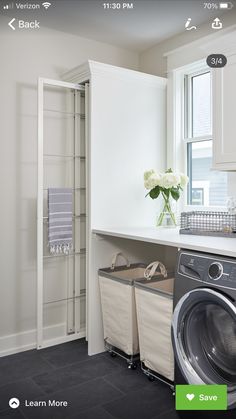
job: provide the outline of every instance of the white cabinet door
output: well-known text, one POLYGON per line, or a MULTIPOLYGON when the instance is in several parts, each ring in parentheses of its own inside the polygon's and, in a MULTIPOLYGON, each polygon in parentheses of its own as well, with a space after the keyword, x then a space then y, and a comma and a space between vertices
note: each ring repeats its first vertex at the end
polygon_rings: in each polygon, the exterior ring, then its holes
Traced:
POLYGON ((90 135, 91 148, 90 167, 91 197, 90 201, 91 207, 91 228, 98 229, 113 226, 124 226, 135 227, 152 225, 159 205, 145 199, 146 192, 143 185, 143 174, 149 167, 161 171, 165 169, 166 125, 166 79, 104 64, 93 63, 91 67, 91 77, 90 88, 91 96, 90 135))
POLYGON ((215 69, 213 72, 213 143, 214 146, 213 151, 213 156, 214 168, 220 170, 236 170, 236 114, 235 110, 236 106, 236 54, 227 57, 227 65, 221 69, 215 69))

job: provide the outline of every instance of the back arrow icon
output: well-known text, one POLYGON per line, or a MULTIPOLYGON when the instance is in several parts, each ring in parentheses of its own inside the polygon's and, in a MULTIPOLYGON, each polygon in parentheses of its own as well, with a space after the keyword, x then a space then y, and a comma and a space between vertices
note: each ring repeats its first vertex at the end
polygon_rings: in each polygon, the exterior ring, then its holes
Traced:
POLYGON ((15 30, 15 27, 11 24, 17 19, 13 18, 8 24, 11 28, 13 30, 15 30))

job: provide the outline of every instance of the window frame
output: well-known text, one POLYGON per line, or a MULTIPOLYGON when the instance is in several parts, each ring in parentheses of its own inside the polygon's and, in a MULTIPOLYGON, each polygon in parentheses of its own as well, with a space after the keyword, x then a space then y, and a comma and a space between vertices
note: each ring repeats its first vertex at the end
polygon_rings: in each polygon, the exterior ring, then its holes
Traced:
POLYGON ((183 141, 185 142, 187 175, 188 175, 190 180, 187 189, 187 200, 186 205, 189 207, 205 207, 209 208, 211 206, 203 205, 193 205, 190 201, 190 188, 189 186, 191 182, 191 169, 189 169, 190 165, 190 161, 192 158, 190 155, 191 148, 188 146, 192 143, 197 143, 205 141, 213 141, 212 132, 212 100, 211 101, 210 106, 211 131, 208 135, 198 136, 193 136, 193 78, 206 74, 210 74, 210 89, 211 99, 212 99, 212 82, 211 72, 209 67, 205 65, 200 68, 196 71, 192 72, 185 72, 184 77, 184 113, 183 117, 184 121, 184 130, 183 132, 184 136, 183 141))
MULTIPOLYGON (((192 77, 206 73, 212 74, 212 70, 207 66, 205 60, 201 60, 171 71, 168 74, 169 80, 168 87, 167 110, 168 114, 167 118, 170 123, 170 127, 168 128, 167 159, 167 166, 170 167, 179 172, 183 172, 187 174, 187 144, 199 141, 206 141, 213 140, 213 134, 196 137, 191 137, 192 129, 192 121, 190 120, 192 116, 192 112, 188 112, 188 119, 185 117, 188 105, 192 101, 190 96, 191 92, 191 86, 186 89, 186 83, 191 83, 192 77)), ((188 193, 189 188, 185 188, 180 201, 180 211, 208 210, 209 211, 225 211, 227 210, 226 206, 217 206, 195 205, 188 204, 188 193)), ((211 122, 212 120, 212 105, 211 107, 211 122)), ((212 90, 212 82, 211 84, 211 92, 212 90)))

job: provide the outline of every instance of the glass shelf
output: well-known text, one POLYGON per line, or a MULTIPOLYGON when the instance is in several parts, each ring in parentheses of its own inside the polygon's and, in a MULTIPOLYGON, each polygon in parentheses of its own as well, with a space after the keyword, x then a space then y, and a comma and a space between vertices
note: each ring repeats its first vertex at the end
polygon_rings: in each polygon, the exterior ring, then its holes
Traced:
MULTIPOLYGON (((86 187, 78 187, 72 188, 74 187, 68 187, 68 188, 73 190, 76 191, 78 190, 79 192, 80 190, 85 191, 86 189, 86 187)), ((49 188, 44 188, 43 191, 48 191, 49 188)))
POLYGON ((86 157, 85 156, 73 155, 65 155, 49 154, 45 154, 42 156, 46 157, 50 157, 63 158, 77 158, 81 160, 86 160, 86 157))
MULTIPOLYGON (((72 219, 82 218, 86 217, 86 214, 81 214, 79 215, 74 215, 73 214, 72 219)), ((44 220, 48 220, 48 216, 44 216, 43 219, 44 220)))
POLYGON ((45 255, 43 257, 44 259, 48 259, 62 257, 68 257, 73 256, 86 254, 86 249, 84 248, 79 251, 75 252, 71 252, 67 254, 61 254, 45 255))
POLYGON ((85 114, 80 113, 76 112, 69 112, 57 110, 49 109, 45 109, 42 111, 47 112, 49 112, 63 114, 71 116, 78 116, 82 118, 83 119, 85 119, 85 114))
POLYGON ((60 299, 56 300, 49 301, 43 302, 43 305, 47 305, 63 302, 68 301, 72 301, 78 299, 87 297, 86 296, 86 291, 84 290, 80 290, 82 291, 81 294, 76 296, 65 298, 60 299))

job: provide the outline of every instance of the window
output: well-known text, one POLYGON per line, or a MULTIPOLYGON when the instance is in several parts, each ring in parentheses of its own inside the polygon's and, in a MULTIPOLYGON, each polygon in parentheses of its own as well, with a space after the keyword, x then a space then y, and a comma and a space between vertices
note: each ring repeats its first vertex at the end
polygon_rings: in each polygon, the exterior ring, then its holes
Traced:
POLYGON ((216 207, 225 205, 227 197, 227 173, 215 171, 211 170, 212 164, 212 131, 211 108, 212 101, 211 86, 211 73, 207 69, 203 70, 193 74, 187 74, 184 78, 184 96, 185 100, 184 113, 184 133, 186 146, 187 164, 187 169, 189 180, 187 199, 187 204, 195 206, 212 206, 216 207))

